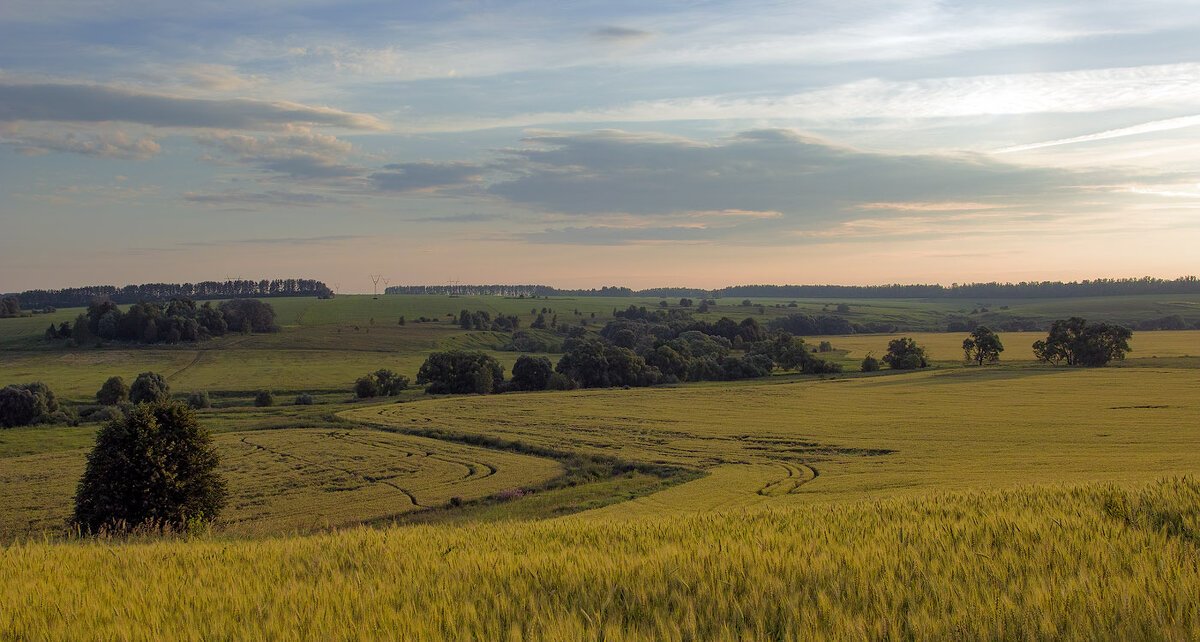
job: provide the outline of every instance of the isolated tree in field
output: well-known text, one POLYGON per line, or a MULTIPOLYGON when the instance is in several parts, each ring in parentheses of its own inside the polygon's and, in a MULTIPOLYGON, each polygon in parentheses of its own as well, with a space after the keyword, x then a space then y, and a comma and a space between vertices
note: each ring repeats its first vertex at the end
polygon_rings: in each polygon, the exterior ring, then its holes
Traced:
POLYGON ((1004 349, 999 336, 987 327, 981 326, 971 332, 970 336, 964 340, 962 346, 964 353, 964 358, 968 361, 972 361, 979 365, 986 363, 993 363, 999 360, 999 355, 1004 349))
POLYGON ((928 360, 924 348, 917 345, 913 339, 908 337, 904 337, 889 341, 888 352, 881 360, 894 369, 914 369, 928 367, 928 360))
POLYGON ((194 391, 188 394, 186 403, 188 407, 195 410, 211 408, 212 406, 211 399, 207 391, 194 391))
POLYGON ((133 403, 148 403, 169 400, 170 392, 169 386, 162 375, 152 372, 145 372, 138 375, 134 382, 130 387, 129 400, 133 403))
POLYGON ((108 378, 96 394, 97 402, 102 405, 108 406, 120 404, 129 400, 130 388, 119 375, 108 378))
POLYGON ((1074 317, 1067 320, 1056 320, 1053 324, 1047 339, 1038 341, 1033 344, 1034 355, 1040 360, 1056 364, 1063 362, 1072 366, 1100 367, 1115 359, 1121 360, 1130 349, 1128 342, 1132 335, 1132 330, 1115 324, 1101 323, 1090 324, 1082 318, 1074 317))
POLYGON ((860 370, 863 372, 874 372, 880 370, 880 361, 869 353, 862 361, 860 365, 860 370))
POLYGON ((274 405, 275 401, 272 391, 267 390, 261 390, 256 393, 254 404, 257 407, 269 407, 274 405))
POLYGON ((225 503, 225 484, 217 473, 218 457, 210 434, 199 425, 192 410, 177 402, 165 401, 136 406, 127 414, 111 421, 98 432, 94 448, 88 456, 85 472, 76 488, 74 523, 90 533, 102 529, 126 529, 140 526, 184 528, 196 520, 210 521, 216 518, 225 503))

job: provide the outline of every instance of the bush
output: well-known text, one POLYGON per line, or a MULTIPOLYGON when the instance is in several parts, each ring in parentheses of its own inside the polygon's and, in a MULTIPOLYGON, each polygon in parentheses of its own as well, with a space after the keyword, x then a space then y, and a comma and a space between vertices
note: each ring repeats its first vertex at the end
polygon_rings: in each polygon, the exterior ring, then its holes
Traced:
POLYGON ((169 400, 170 392, 169 386, 162 375, 152 372, 145 372, 138 375, 134 382, 130 387, 129 399, 133 404, 158 402, 169 400))
POLYGON ((129 414, 109 422, 97 433, 95 446, 88 456, 85 473, 79 483, 75 498, 74 522, 85 531, 94 532, 104 529, 121 530, 147 526, 182 529, 195 522, 215 520, 225 503, 225 484, 217 473, 218 457, 210 434, 199 425, 192 410, 179 402, 157 401, 132 408, 129 414))
POLYGON ((275 402, 273 394, 268 390, 259 390, 254 399, 254 405, 257 407, 266 407, 273 406, 275 402))
POLYGON ((113 376, 106 380, 99 391, 95 394, 98 403, 105 406, 113 406, 129 400, 130 388, 120 376, 113 376))
POLYGON ((356 397, 361 399, 366 398, 373 398, 379 396, 379 389, 375 379, 368 375, 360 378, 356 380, 354 391, 356 397))
POLYGON ((871 355, 868 355, 862 360, 860 368, 862 372, 874 372, 881 369, 880 361, 871 355))
POLYGON ((193 391, 188 395, 187 402, 188 407, 195 409, 205 409, 213 407, 207 391, 193 391))
POLYGON ((294 401, 294 405, 314 405, 314 397, 310 394, 305 393, 297 396, 294 401))
POLYGON ((0 390, 0 427, 4 428, 30 425, 55 421, 54 414, 60 409, 53 392, 44 384, 38 381, 26 384, 9 385, 0 390))

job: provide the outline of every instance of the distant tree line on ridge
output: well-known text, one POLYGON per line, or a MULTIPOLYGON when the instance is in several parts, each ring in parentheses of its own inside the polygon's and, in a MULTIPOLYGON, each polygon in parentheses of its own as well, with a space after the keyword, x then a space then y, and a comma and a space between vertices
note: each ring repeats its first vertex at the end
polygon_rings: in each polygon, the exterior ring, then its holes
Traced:
POLYGON ((48 290, 28 290, 14 295, 20 306, 26 309, 42 309, 48 307, 84 307, 94 300, 106 300, 119 304, 129 304, 144 301, 167 301, 174 298, 187 298, 196 300, 234 298, 292 297, 305 296, 327 297, 332 296, 332 290, 321 281, 309 279, 256 280, 207 281, 196 283, 152 283, 119 287, 104 285, 48 290))
POLYGON ((935 284, 895 284, 875 286, 815 285, 742 285, 713 290, 686 288, 655 288, 636 290, 630 288, 609 286, 590 289, 563 289, 542 285, 516 285, 394 286, 386 288, 386 294, 459 294, 513 296, 597 296, 614 297, 635 296, 669 298, 682 297, 705 298, 770 297, 823 298, 1041 298, 1149 294, 1200 294, 1200 280, 1195 276, 1185 276, 1174 279, 1149 278, 1099 279, 1067 282, 1051 281, 1008 283, 995 282, 943 285, 935 284))

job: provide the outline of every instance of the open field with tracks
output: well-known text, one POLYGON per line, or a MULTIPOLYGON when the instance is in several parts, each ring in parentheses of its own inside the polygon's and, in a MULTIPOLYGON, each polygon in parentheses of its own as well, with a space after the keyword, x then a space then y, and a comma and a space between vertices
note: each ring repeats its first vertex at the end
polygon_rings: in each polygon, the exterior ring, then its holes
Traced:
MULTIPOLYGON (((166 375, 174 393, 209 390, 216 406, 198 415, 215 436, 231 498, 219 522, 206 535, 83 541, 61 535, 97 424, 0 430, 0 572, 0 637, 170 638, 179 630, 217 638, 371 637, 403 629, 412 637, 632 637, 673 639, 951 636, 974 630, 984 637, 1194 637, 1200 634, 1200 613, 1191 597, 1200 587, 1200 487, 1191 476, 1200 471, 1200 331, 1136 332, 1128 359, 1100 369, 1057 368, 1035 362, 1029 347, 1042 333, 1001 333, 1007 350, 995 366, 963 366, 960 332, 824 336, 846 373, 824 377, 782 373, 763 379, 638 388, 434 397, 412 389, 391 400, 352 402, 354 379, 382 367, 413 377, 427 353, 450 347, 484 349, 510 369, 519 353, 502 350, 506 334, 462 331, 445 315, 462 308, 521 314, 526 326, 543 306, 597 330, 626 299, 560 301, 387 296, 273 300, 284 328, 277 334, 233 336, 195 345, 51 349, 36 340, 47 318, 0 320, 0 383, 42 380, 73 405, 87 404, 106 377, 153 370, 166 375), (928 349, 934 366, 925 371, 858 373, 857 363, 898 336, 911 336, 928 349), (281 405, 255 409, 250 397, 269 387, 281 405), (314 393, 316 406, 291 406, 292 394, 314 393), (187 585, 187 602, 170 600, 187 585)), ((952 302, 852 302, 852 312, 939 317, 952 302)), ((1125 313, 1159 314, 1154 306, 1123 296, 1111 304, 1125 313)), ((1005 304, 1058 315, 1066 301, 1005 304)), ((736 319, 756 312, 730 300, 717 310, 736 319)), ((797 310, 763 306, 765 319, 797 310)), ((799 302, 817 314, 831 302, 799 302)))

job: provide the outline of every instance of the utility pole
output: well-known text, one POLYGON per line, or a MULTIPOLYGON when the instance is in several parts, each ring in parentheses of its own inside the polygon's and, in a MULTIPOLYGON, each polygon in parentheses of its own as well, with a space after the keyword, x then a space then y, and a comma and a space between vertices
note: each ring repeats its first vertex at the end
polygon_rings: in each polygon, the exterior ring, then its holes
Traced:
POLYGON ((373 274, 369 275, 374 287, 374 295, 376 299, 378 296, 378 285, 383 275, 373 274))

